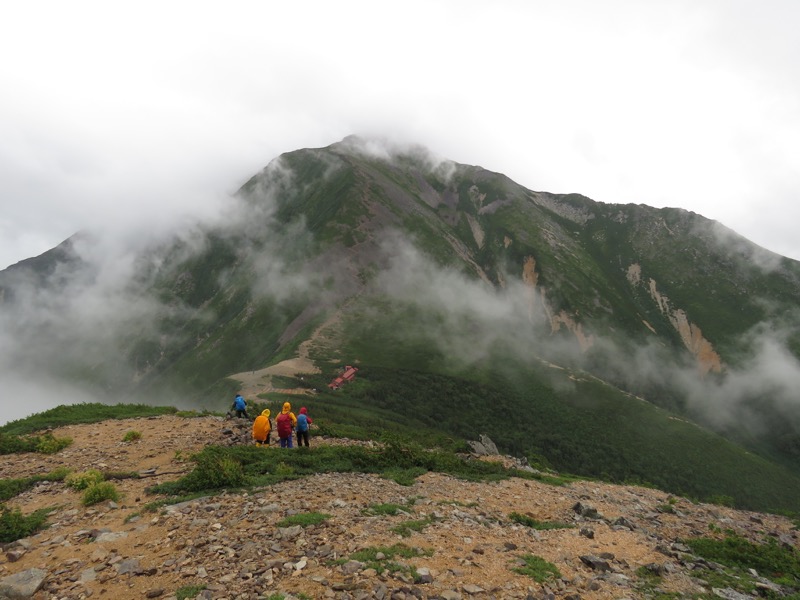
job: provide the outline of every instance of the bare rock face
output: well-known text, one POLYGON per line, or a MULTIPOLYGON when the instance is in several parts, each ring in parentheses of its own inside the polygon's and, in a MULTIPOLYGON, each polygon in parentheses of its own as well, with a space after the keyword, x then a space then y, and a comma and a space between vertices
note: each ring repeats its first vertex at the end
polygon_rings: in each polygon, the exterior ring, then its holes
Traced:
POLYGON ((499 452, 494 442, 485 434, 481 434, 479 437, 479 441, 467 441, 473 453, 477 456, 498 456, 499 452))

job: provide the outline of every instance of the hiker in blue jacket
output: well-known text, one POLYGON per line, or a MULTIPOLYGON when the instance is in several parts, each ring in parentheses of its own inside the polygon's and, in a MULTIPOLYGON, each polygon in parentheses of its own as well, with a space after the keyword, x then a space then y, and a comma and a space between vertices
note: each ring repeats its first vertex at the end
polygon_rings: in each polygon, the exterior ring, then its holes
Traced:
POLYGON ((304 445, 309 448, 309 426, 314 421, 308 416, 306 407, 302 407, 297 417, 296 433, 297 439, 297 446, 300 447, 304 445))
POLYGON ((247 412, 247 408, 245 400, 240 393, 237 393, 234 400, 232 408, 235 412, 237 417, 249 419, 249 416, 247 412))

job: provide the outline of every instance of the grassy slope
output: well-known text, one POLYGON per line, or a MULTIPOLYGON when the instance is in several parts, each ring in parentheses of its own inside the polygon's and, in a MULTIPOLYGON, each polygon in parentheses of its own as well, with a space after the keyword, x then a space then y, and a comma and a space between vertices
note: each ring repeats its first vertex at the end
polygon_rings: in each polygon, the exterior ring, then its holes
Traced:
POLYGON ((587 476, 598 476, 617 482, 646 482, 666 490, 695 498, 732 497, 738 506, 757 509, 800 510, 800 478, 786 470, 735 445, 718 436, 591 378, 577 381, 569 393, 558 390, 530 373, 515 385, 497 376, 491 384, 427 373, 364 367, 361 374, 369 384, 347 391, 366 413, 373 407, 420 432, 434 431, 460 438, 475 439, 479 433, 486 433, 506 452, 529 456, 534 463, 541 455, 556 469, 587 476))
POLYGON ((50 428, 54 428, 69 424, 88 423, 94 423, 110 419, 122 419, 138 417, 163 415, 176 413, 177 409, 170 406, 154 406, 139 404, 123 404, 109 405, 97 403, 85 403, 72 405, 61 405, 27 417, 9 422, 4 425, 0 426, 0 433, 11 435, 24 435, 50 428))
MULTIPOLYGON (((356 318, 343 324, 342 356, 369 357, 358 376, 361 383, 332 398, 345 398, 357 420, 397 423, 418 432, 435 432, 464 439, 476 439, 479 433, 487 433, 503 450, 518 455, 526 455, 534 462, 541 456, 555 468, 581 475, 598 476, 615 481, 647 482, 667 490, 697 498, 732 496, 739 506, 750 508, 800 510, 800 477, 708 431, 585 374, 549 369, 510 356, 467 373, 455 373, 433 343, 422 339, 413 344, 402 338, 403 324, 413 317, 384 303, 381 317, 366 321, 356 318)), ((322 353, 318 357, 321 365, 330 357, 322 353)))

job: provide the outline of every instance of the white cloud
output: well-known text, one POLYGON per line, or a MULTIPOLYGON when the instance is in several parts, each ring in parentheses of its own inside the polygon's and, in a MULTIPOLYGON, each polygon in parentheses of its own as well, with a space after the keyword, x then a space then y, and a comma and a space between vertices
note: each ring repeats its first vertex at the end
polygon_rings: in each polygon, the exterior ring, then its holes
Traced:
POLYGON ((774 0, 752 5, 743 2, 599 3, 577 0, 554 4, 535 2, 435 2, 369 3, 352 0, 335 3, 316 1, 276 4, 241 1, 221 5, 203 2, 19 3, 6 9, 0 28, 0 50, 7 58, 0 67, 5 92, 0 99, 0 267, 48 249, 81 228, 100 226, 122 230, 166 227, 189 214, 220 210, 220 200, 282 151, 327 145, 354 132, 426 145, 441 156, 503 172, 530 189, 580 193, 601 201, 683 207, 717 220, 769 249, 800 259, 800 247, 789 224, 798 217, 800 105, 797 73, 798 41, 792 29, 798 10, 793 3, 774 0))

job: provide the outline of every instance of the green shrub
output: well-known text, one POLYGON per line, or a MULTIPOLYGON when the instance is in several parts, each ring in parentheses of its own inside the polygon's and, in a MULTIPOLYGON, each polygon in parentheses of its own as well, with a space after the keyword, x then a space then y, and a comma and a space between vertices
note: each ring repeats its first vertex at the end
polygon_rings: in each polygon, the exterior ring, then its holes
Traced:
POLYGON ((224 416, 224 412, 215 412, 204 409, 199 411, 197 410, 179 410, 175 412, 175 416, 186 418, 194 418, 206 416, 224 416))
POLYGON ((373 504, 363 510, 364 514, 379 515, 388 515, 392 516, 396 515, 400 512, 405 510, 405 507, 397 504, 387 503, 383 504, 373 504))
POLYGON ((64 481, 71 471, 68 467, 62 466, 63 467, 58 467, 52 471, 44 475, 39 476, 35 476, 36 479, 42 481, 64 481))
POLYGON ((284 462, 280 462, 276 465, 275 472, 275 476, 281 480, 287 480, 295 478, 296 475, 295 470, 292 466, 287 464, 284 462))
POLYGON ((104 474, 95 469, 89 469, 89 470, 82 472, 71 473, 65 477, 65 482, 67 486, 75 490, 84 490, 95 484, 102 482, 104 479, 104 474))
POLYGON ((18 508, 12 509, 2 505, 0 508, 0 543, 9 543, 29 536, 44 528, 49 513, 51 509, 40 509, 27 516, 23 515, 18 508))
POLYGON ((53 454, 72 444, 72 438, 57 438, 49 433, 39 436, 19 436, 0 433, 0 455, 30 452, 37 452, 47 454, 53 454))
POLYGON ((749 569, 755 569, 759 574, 782 584, 797 587, 800 582, 800 551, 781 545, 772 538, 768 538, 764 544, 755 544, 740 536, 728 534, 724 539, 702 538, 696 538, 685 541, 694 553, 704 558, 715 561, 744 573, 749 569))
POLYGON ((432 516, 427 518, 418 520, 412 520, 406 521, 392 528, 391 531, 403 537, 408 537, 415 532, 421 532, 426 527, 435 521, 432 516))
POLYGON ((36 481, 31 478, 19 478, 17 479, 8 479, 0 480, 0 502, 6 501, 33 487, 35 485, 36 481))
POLYGON ((127 443, 131 442, 138 441, 142 436, 141 432, 133 430, 129 430, 123 437, 123 442, 127 442, 127 443))
POLYGON ((313 512, 301 513, 288 516, 275 524, 278 527, 288 527, 298 525, 305 527, 318 524, 332 517, 331 515, 323 513, 313 512))
POLYGON ((45 454, 54 454, 67 447, 72 444, 72 439, 67 437, 61 438, 57 438, 50 434, 45 434, 47 435, 40 436, 36 444, 36 451, 45 454))
POLYGON ((561 574, 556 566, 540 557, 529 554, 525 554, 519 558, 520 565, 510 569, 519 574, 528 576, 541 584, 552 578, 560 578, 561 574))
POLYGON ((246 481, 243 468, 240 462, 225 452, 222 448, 206 448, 206 449, 192 458, 196 463, 194 470, 185 477, 183 488, 188 491, 197 491, 242 486, 246 481))
POLYGON ((732 508, 735 507, 735 502, 734 498, 728 495, 716 494, 718 495, 713 495, 706 498, 706 502, 709 503, 732 508))
POLYGON ((0 480, 0 502, 3 502, 31 488, 41 481, 59 481, 64 480, 69 473, 68 469, 64 467, 60 467, 49 473, 44 475, 37 475, 25 478, 11 479, 4 479, 0 480))
POLYGON ((93 484, 86 488, 82 497, 82 504, 85 506, 90 506, 106 500, 118 501, 120 497, 117 488, 113 483, 105 481, 93 484))
POLYGON ((199 593, 206 589, 206 585, 191 585, 182 587, 175 591, 175 595, 177 600, 187 600, 195 598, 199 593))
POLYGON ((196 463, 193 471, 177 481, 164 483, 148 488, 148 492, 172 495, 247 485, 265 486, 315 473, 344 472, 376 473, 385 476, 390 473, 395 480, 404 483, 413 483, 415 477, 430 470, 476 481, 489 481, 515 477, 539 479, 536 475, 505 468, 501 464, 482 461, 467 461, 451 452, 444 451, 412 450, 407 453, 398 448, 388 455, 382 449, 358 446, 320 446, 309 450, 305 448, 289 452, 275 448, 261 448, 250 445, 229 447, 208 446, 191 458, 196 463), (398 465, 390 462, 400 455, 406 463, 398 465))
POLYGON ((365 563, 366 568, 371 568, 380 574, 389 573, 393 574, 399 572, 408 573, 416 580, 419 578, 415 568, 394 561, 394 558, 398 556, 405 559, 423 556, 433 556, 433 550, 425 550, 418 548, 411 548, 403 544, 396 544, 388 547, 369 547, 358 551, 351 555, 350 559, 365 563), (380 554, 384 556, 381 558, 377 557, 380 554))
POLYGON ((34 439, 0 433, 0 455, 14 454, 28 452, 34 452, 36 448, 36 442, 34 439))
POLYGON ((411 486, 415 483, 417 478, 427 472, 427 469, 419 467, 406 468, 408 469, 396 468, 388 468, 381 473, 381 477, 394 481, 400 485, 407 486, 411 486))

